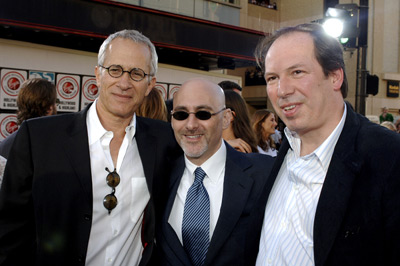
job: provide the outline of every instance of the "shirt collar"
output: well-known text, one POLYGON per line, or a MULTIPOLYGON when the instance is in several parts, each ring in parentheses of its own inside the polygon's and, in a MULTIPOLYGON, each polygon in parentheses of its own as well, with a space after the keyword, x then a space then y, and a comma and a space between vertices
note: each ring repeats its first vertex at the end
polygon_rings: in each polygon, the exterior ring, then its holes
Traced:
POLYGON ((225 143, 224 143, 221 138, 221 145, 217 152, 212 155, 209 159, 202 164, 203 165, 198 166, 194 164, 185 156, 185 161, 186 167, 189 172, 193 177, 194 175, 194 171, 195 171, 197 167, 201 167, 213 183, 217 181, 221 175, 222 171, 224 171, 225 167, 226 159, 226 148, 225 143))
MULTIPOLYGON (((109 132, 103 126, 100 121, 98 116, 96 107, 98 99, 96 99, 90 108, 89 107, 87 118, 87 123, 88 133, 89 145, 90 145, 101 139, 105 134, 109 132)), ((134 114, 130 123, 126 128, 125 130, 126 134, 126 138, 127 136, 130 144, 135 134, 136 124, 136 114, 134 114)))
MULTIPOLYGON (((333 152, 334 148, 343 129, 346 117, 347 111, 347 107, 344 102, 344 111, 342 117, 340 121, 336 127, 325 141, 312 153, 303 157, 313 156, 317 156, 321 163, 325 171, 327 171, 333 152)), ((300 156, 301 141, 300 138, 296 132, 290 130, 287 127, 283 130, 288 140, 290 146, 294 153, 296 157, 300 156)))

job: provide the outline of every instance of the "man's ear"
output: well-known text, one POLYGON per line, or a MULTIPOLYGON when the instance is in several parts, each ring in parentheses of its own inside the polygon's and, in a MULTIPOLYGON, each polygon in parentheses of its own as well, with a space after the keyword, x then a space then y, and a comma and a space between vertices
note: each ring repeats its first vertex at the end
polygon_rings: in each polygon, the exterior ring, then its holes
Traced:
POLYGON ((228 128, 231 122, 232 120, 233 122, 233 116, 230 109, 228 107, 227 109, 223 111, 223 130, 228 128))
POLYGON ((95 66, 95 72, 96 80, 96 84, 98 87, 99 88, 102 86, 99 84, 101 84, 100 80, 101 72, 100 68, 97 66, 95 66))
POLYGON ((146 97, 155 86, 156 84, 156 77, 152 77, 148 84, 148 86, 147 90, 145 94, 146 97))
POLYGON ((55 114, 56 106, 54 103, 53 105, 52 105, 47 109, 46 114, 45 116, 49 116, 55 114))
POLYGON ((329 75, 330 77, 332 82, 333 88, 336 91, 340 91, 342 85, 344 80, 344 73, 342 68, 339 68, 339 69, 332 71, 329 75))

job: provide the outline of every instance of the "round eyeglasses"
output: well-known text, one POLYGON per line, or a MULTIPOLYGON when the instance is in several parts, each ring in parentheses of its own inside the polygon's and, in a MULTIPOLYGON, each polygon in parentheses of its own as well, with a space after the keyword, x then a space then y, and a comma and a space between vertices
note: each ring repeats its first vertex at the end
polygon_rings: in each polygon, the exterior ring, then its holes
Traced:
POLYGON ((107 67, 100 65, 99 66, 107 70, 110 76, 114 78, 118 78, 122 76, 125 72, 129 74, 130 78, 135 81, 138 82, 142 80, 147 76, 153 76, 150 74, 146 74, 143 69, 138 68, 134 68, 129 71, 123 70, 122 66, 118 65, 112 65, 108 67, 107 67))
POLYGON ((110 214, 113 209, 117 206, 118 202, 118 201, 115 195, 115 188, 119 185, 120 181, 120 177, 116 171, 116 169, 112 172, 111 173, 107 167, 105 169, 108 173, 107 177, 106 178, 107 185, 111 187, 112 188, 112 192, 104 197, 103 202, 104 207, 108 210, 109 214, 110 214))

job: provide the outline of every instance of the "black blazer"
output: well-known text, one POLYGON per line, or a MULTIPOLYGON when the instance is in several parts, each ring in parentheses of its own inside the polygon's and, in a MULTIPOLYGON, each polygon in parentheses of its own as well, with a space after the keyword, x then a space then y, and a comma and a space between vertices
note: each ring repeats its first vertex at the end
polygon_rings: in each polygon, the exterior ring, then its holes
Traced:
MULTIPOLYGON (((260 232, 249 226, 250 222, 253 218, 254 207, 259 197, 273 164, 274 159, 270 156, 258 154, 245 154, 237 151, 227 144, 227 156, 225 168, 225 174, 223 195, 220 213, 210 244, 204 265, 254 265, 258 249, 260 232)), ((191 265, 190 259, 185 252, 174 230, 168 222, 168 220, 185 167, 184 157, 182 155, 174 164, 173 172, 171 176, 169 189, 170 193, 166 208, 157 232, 157 244, 160 252, 161 264, 177 266, 186 265, 191 265)))
POLYGON ((7 159, 8 157, 13 143, 16 135, 18 131, 17 131, 15 132, 14 132, 10 135, 0 142, 0 155, 5 158, 7 159))
MULTIPOLYGON (((92 187, 86 118, 88 107, 83 111, 76 113, 38 118, 26 121, 21 125, 8 159, 0 195, 0 265, 6 265, 40 265, 84 265, 92 222, 92 187)), ((142 238, 144 249, 141 265, 145 265, 149 262, 154 246, 156 205, 163 200, 166 182, 165 174, 169 172, 169 158, 174 156, 180 149, 175 140, 170 125, 165 122, 137 117, 136 139, 145 174, 148 187, 151 195, 149 204, 146 208, 142 238)))
MULTIPOLYGON (((314 257, 316 266, 329 265, 353 265, 399 265, 400 257, 400 135, 370 121, 352 110, 351 106, 347 104, 347 114, 344 127, 336 145, 323 186, 318 203, 315 217, 313 234, 314 242, 314 257)), ((290 146, 286 138, 281 146, 274 166, 265 188, 258 208, 264 208, 272 187, 283 161, 290 146)), ((258 219, 259 224, 253 227, 260 227, 263 219, 258 219)))

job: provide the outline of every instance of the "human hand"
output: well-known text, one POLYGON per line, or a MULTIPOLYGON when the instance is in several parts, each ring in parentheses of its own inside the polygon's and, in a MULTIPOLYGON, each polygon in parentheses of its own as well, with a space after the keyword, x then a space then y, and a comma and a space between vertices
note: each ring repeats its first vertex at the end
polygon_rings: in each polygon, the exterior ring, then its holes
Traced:
POLYGON ((246 153, 250 153, 252 152, 251 147, 249 144, 240 138, 235 138, 237 139, 230 140, 226 140, 226 142, 232 146, 232 147, 241 152, 246 153))

